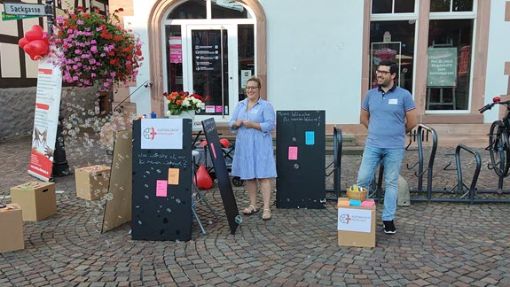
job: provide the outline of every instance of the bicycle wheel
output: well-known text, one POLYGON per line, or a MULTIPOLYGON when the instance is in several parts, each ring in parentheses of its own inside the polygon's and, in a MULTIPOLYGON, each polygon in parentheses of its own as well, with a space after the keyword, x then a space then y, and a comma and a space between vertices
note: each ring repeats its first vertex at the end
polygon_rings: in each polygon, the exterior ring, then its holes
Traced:
POLYGON ((508 135, 505 130, 502 122, 498 120, 498 121, 493 122, 490 128, 489 139, 489 150, 491 165, 495 172, 499 176, 507 176, 509 171, 510 165, 510 154, 508 142, 508 135))

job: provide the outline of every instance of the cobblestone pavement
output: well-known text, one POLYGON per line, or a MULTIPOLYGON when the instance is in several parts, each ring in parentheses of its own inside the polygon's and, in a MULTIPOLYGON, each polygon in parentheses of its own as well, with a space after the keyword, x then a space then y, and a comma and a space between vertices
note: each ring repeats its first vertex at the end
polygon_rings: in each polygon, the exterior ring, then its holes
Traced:
MULTIPOLYGON (((335 202, 328 202, 325 209, 318 210, 296 209, 273 209, 273 219, 266 223, 257 216, 245 217, 235 236, 231 235, 224 214, 217 220, 208 214, 204 206, 199 206, 200 217, 206 222, 207 235, 200 235, 198 225, 193 224, 193 240, 186 242, 155 242, 130 240, 128 224, 104 234, 100 234, 99 227, 103 210, 101 202, 88 202, 74 197, 74 176, 56 179, 58 213, 46 220, 35 223, 25 223, 25 250, 0 254, 0 286, 319 286, 510 286, 510 223, 507 219, 510 212, 510 204, 418 203, 399 208, 396 223, 399 232, 393 236, 385 235, 378 227, 376 248, 337 247, 335 202)), ((0 143, 2 166, 0 173, 0 194, 5 202, 9 202, 9 188, 32 179, 26 172, 30 147, 30 138, 0 143)), ((92 145, 79 146, 75 143, 67 146, 68 161, 72 167, 109 162, 110 158, 104 151, 92 145)), ((452 149, 440 149, 435 164, 434 189, 449 189, 455 185, 455 171, 441 169, 454 158, 447 155, 452 149)), ((342 188, 353 183, 361 156, 344 156, 342 163, 342 188)), ((487 168, 487 151, 479 150, 482 155, 483 166, 478 185, 479 189, 496 190, 497 178, 487 168)), ((206 196, 217 210, 223 210, 219 193, 212 189, 206 196)), ((417 185, 414 171, 403 167, 402 172, 413 190, 417 185)), ((243 207, 248 203, 242 187, 234 189, 239 207, 243 207)), ((474 161, 465 155, 463 162, 466 180, 473 169, 474 161)), ((406 160, 411 166, 417 157, 416 151, 408 151, 406 160)), ((378 205, 378 226, 382 206, 378 205)), ((506 194, 492 196, 506 199, 506 194)))

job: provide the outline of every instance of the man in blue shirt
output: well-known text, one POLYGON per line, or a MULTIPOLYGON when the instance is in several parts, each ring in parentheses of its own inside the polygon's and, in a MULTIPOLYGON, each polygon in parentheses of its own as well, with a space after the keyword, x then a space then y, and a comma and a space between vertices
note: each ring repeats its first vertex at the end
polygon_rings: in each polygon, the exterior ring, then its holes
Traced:
POLYGON ((394 222, 396 210, 398 189, 398 180, 401 165, 404 155, 405 136, 417 123, 416 107, 409 91, 396 86, 397 66, 393 61, 381 61, 376 71, 378 88, 369 90, 362 104, 360 120, 363 125, 368 128, 368 134, 365 145, 362 162, 359 169, 357 182, 358 186, 368 188, 373 180, 376 168, 381 161, 384 167, 384 179, 385 185, 384 208, 382 216, 384 230, 385 234, 396 234, 396 228, 394 222))

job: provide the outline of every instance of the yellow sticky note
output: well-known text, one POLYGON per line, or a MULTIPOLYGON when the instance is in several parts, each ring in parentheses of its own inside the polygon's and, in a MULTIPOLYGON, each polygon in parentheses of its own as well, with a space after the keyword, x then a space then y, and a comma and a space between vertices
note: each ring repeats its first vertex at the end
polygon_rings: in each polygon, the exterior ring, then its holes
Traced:
POLYGON ((179 183, 179 169, 177 168, 169 168, 168 171, 168 184, 173 185, 178 185, 179 183))

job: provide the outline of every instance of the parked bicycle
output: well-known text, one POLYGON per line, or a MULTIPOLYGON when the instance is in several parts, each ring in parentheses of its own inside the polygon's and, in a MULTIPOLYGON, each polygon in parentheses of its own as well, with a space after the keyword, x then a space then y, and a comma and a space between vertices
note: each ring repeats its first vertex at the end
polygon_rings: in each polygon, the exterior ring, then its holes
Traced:
POLYGON ((510 144, 509 140, 510 130, 510 101, 501 101, 501 98, 497 96, 493 98, 493 102, 482 107, 479 111, 481 113, 491 109, 495 105, 506 105, 506 114, 502 119, 494 121, 490 127, 489 138, 489 145, 486 149, 489 151, 490 159, 489 169, 493 169, 498 176, 503 177, 507 177, 510 167, 510 144))

